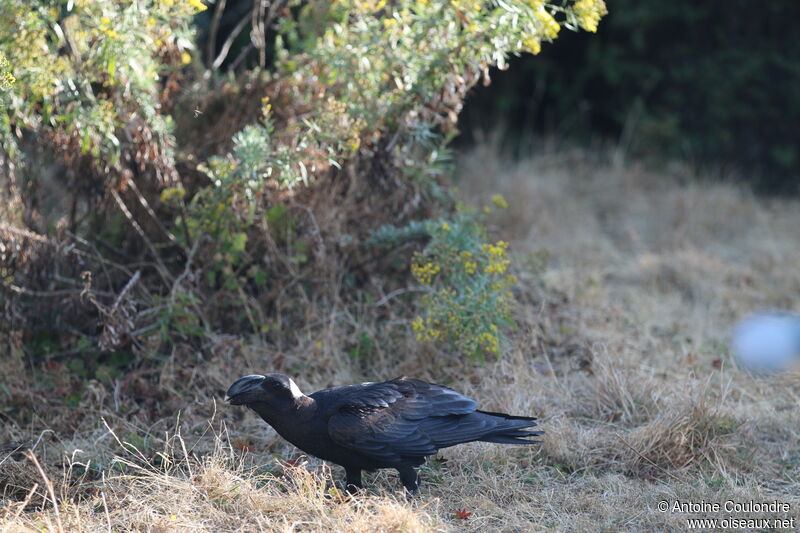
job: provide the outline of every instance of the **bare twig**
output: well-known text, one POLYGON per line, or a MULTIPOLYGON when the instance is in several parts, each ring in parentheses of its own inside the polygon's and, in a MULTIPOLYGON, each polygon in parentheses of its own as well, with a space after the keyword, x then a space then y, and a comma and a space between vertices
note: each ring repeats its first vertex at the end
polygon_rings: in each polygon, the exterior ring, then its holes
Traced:
POLYGON ((215 55, 215 49, 218 32, 222 17, 226 4, 226 0, 217 0, 216 2, 215 9, 210 28, 207 46, 207 61, 211 62, 215 55))
POLYGON ((114 313, 125 296, 133 287, 139 280, 141 276, 141 271, 137 270, 119 294, 112 307, 110 311, 111 315, 114 313))
MULTIPOLYGON (((90 248, 94 252, 96 260, 100 262, 107 280, 108 286, 111 286, 111 277, 106 267, 107 266, 120 270, 130 276, 132 272, 128 267, 105 258, 94 244, 73 233, 68 233, 74 240, 90 248)), ((75 253, 81 254, 83 253, 76 249, 75 253)), ((97 242, 102 242, 99 238, 97 242)), ((122 254, 123 258, 126 254, 122 254)), ((88 256, 87 254, 83 254, 84 255, 88 256)))
POLYGON ((402 288, 392 291, 383 297, 376 303, 375 302, 374 307, 379 307, 386 304, 390 300, 395 297, 406 293, 417 292, 430 292, 430 289, 423 287, 405 287, 407 288, 402 288))
POLYGON ((218 55, 212 64, 212 69, 218 69, 222 64, 226 58, 234 41, 245 28, 250 21, 250 15, 249 15, 242 18, 237 24, 231 32, 221 48, 218 55))
POLYGON ((53 484, 47 476, 33 452, 29 450, 26 454, 36 467, 44 482, 51 499, 53 506, 59 533, 64 533, 63 525, 61 520, 60 513, 54 490, 53 484))
POLYGON ((246 57, 249 53, 254 47, 253 43, 249 42, 242 50, 233 62, 231 63, 230 68, 231 71, 235 71, 239 65, 246 57))
MULTIPOLYGON (((110 514, 108 508, 107 501, 105 495, 105 490, 100 492, 106 519, 107 527, 107 532, 110 533, 112 532, 112 528, 110 514)), ((105 485, 105 473, 103 473, 103 480, 105 485)))
POLYGON ((317 242, 319 249, 320 253, 324 258, 325 249, 324 242, 322 238, 321 231, 315 216, 311 209, 304 205, 298 204, 294 204, 290 207, 300 209, 306 212, 311 222, 314 227, 314 236, 317 242))
POLYGON ((4 526, 2 533, 6 533, 13 524, 17 521, 24 510, 29 504, 33 496, 37 491, 39 486, 38 483, 34 483, 34 484, 25 498, 18 506, 13 519, 4 526))
POLYGON ((258 0, 253 4, 252 15, 252 20, 251 41, 259 51, 259 67, 263 69, 266 63, 266 40, 264 18, 269 0, 258 0))
MULTIPOLYGON (((288 0, 282 0, 270 2, 262 0, 260 5, 258 6, 259 10, 258 18, 254 20, 251 40, 241 51, 234 61, 230 64, 230 70, 235 71, 240 64, 244 61, 249 53, 255 48, 259 48, 259 65, 264 69, 266 62, 266 31, 278 15, 281 9, 286 6, 288 0), (269 9, 265 16, 263 8, 269 4, 269 9)), ((252 14, 256 15, 256 7, 255 5, 252 14)))
POLYGON ((268 0, 261 0, 259 14, 259 29, 261 42, 261 46, 259 58, 259 65, 263 70, 266 66, 266 34, 267 26, 270 21, 265 19, 265 17, 267 6, 273 7, 278 2, 271 2, 268 0))
POLYGON ((171 275, 161 259, 154 245, 147 236, 142 228, 136 220, 116 190, 111 190, 112 195, 120 209, 126 217, 131 225, 144 241, 154 258, 158 266, 159 273, 165 281, 174 281, 171 275))
POLYGON ((0 280, 0 284, 15 293, 29 296, 42 297, 53 297, 68 296, 80 294, 84 291, 80 289, 60 289, 45 291, 34 290, 19 286, 3 280, 0 280))
POLYGON ((198 238, 193 244, 187 255, 187 259, 184 267, 184 271, 179 275, 175 282, 174 286, 179 285, 182 281, 190 276, 191 272, 191 268, 192 264, 200 243, 202 239, 198 238))
POLYGON ((0 466, 11 457, 17 454, 21 451, 30 449, 33 447, 28 445, 28 443, 25 442, 17 444, 5 445, 0 450, 0 452, 7 454, 0 461, 0 466))
MULTIPOLYGON (((70 285, 83 288, 84 283, 76 279, 66 277, 58 274, 54 274, 53 279, 60 282, 70 285)), ((114 295, 110 292, 99 290, 95 290, 95 293, 103 296, 110 297, 114 295)))
POLYGON ((127 178, 126 182, 134 192, 139 202, 142 206, 155 222, 159 228, 167 237, 172 243, 179 244, 173 233, 168 230, 163 224, 160 219, 151 207, 148 201, 140 191, 134 180, 127 178))

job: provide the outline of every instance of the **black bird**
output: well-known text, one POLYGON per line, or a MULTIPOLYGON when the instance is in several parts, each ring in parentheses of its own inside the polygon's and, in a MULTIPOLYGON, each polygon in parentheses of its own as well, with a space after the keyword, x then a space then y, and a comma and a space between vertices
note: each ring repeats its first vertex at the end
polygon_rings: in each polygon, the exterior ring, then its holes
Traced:
POLYGON ((544 433, 526 429, 537 425, 533 417, 515 416, 478 410, 476 401, 446 387, 404 377, 382 382, 371 382, 325 389, 307 396, 302 393, 293 380, 285 375, 275 373, 266 375, 251 375, 240 378, 228 389, 226 398, 232 405, 244 405, 253 410, 285 439, 306 453, 343 466, 346 472, 346 486, 349 493, 362 487, 361 470, 373 471, 380 468, 396 468, 404 487, 413 495, 420 483, 415 468, 424 463, 427 456, 436 454, 439 449, 466 442, 481 441, 508 444, 531 444, 539 441, 524 439, 544 433))

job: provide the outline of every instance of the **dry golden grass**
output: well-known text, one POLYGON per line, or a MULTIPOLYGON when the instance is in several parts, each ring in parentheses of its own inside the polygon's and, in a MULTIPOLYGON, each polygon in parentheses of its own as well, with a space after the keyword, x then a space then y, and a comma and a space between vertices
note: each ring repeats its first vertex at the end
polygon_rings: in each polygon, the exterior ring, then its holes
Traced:
MULTIPOLYGON (((583 154, 549 154, 508 166, 488 147, 461 158, 459 184, 466 197, 486 202, 492 193, 503 192, 511 207, 494 215, 496 234, 511 240, 519 275, 520 327, 513 333, 504 359, 484 366, 440 367, 436 352, 417 344, 399 323, 396 344, 381 346, 368 367, 343 355, 338 337, 342 323, 359 323, 364 317, 345 313, 322 319, 318 330, 298 341, 315 363, 301 372, 301 359, 286 353, 285 368, 295 368, 297 381, 306 390, 403 373, 445 382, 479 400, 485 409, 540 416, 546 433, 542 446, 527 448, 476 443, 443 450, 443 459, 423 467, 421 494, 411 503, 404 501, 394 472, 367 475, 368 492, 346 501, 332 486, 342 472, 329 470, 312 458, 296 467, 282 467, 270 454, 289 457, 297 454, 249 411, 214 404, 211 391, 221 391, 240 374, 271 370, 277 356, 243 339, 220 339, 215 357, 188 371, 166 367, 160 380, 164 387, 179 380, 199 391, 184 401, 181 417, 143 428, 107 407, 83 412, 85 431, 55 439, 46 434, 34 449, 43 468, 40 473, 30 459, 0 456, 7 489, 0 510, 0 533, 23 531, 512 531, 685 531, 685 515, 657 511, 658 501, 782 501, 792 503, 791 517, 800 511, 800 382, 796 376, 754 379, 733 368, 726 346, 734 320, 761 307, 799 310, 796 297, 800 289, 800 200, 762 199, 735 185, 697 182, 679 168, 661 176, 632 164, 616 168, 583 154), (78 477, 79 464, 91 460, 113 466, 78 477), (471 514, 467 519, 456 516, 463 508, 471 514), (413 359, 396 355, 414 350, 413 359)), ((22 428, 10 428, 10 438, 24 438, 22 428)))

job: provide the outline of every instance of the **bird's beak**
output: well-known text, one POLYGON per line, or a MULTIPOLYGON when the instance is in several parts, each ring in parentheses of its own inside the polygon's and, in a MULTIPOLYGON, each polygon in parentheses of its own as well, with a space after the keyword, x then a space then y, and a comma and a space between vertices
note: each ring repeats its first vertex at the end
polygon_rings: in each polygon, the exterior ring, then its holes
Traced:
POLYGON ((259 385, 266 377, 262 375, 249 375, 239 379, 230 386, 225 397, 225 401, 236 405, 240 404, 235 401, 237 396, 239 396, 251 390, 259 385))

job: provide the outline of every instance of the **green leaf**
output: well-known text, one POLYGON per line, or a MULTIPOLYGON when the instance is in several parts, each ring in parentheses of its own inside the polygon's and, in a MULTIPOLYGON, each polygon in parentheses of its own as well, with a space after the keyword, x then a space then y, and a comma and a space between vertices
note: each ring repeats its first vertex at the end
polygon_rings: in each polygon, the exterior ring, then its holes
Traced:
POLYGON ((246 232, 239 232, 233 235, 232 244, 232 250, 234 251, 241 252, 245 250, 246 244, 248 238, 246 232))
POLYGON ((91 141, 89 132, 88 130, 83 133, 81 147, 81 152, 85 154, 89 151, 90 143, 91 141))

